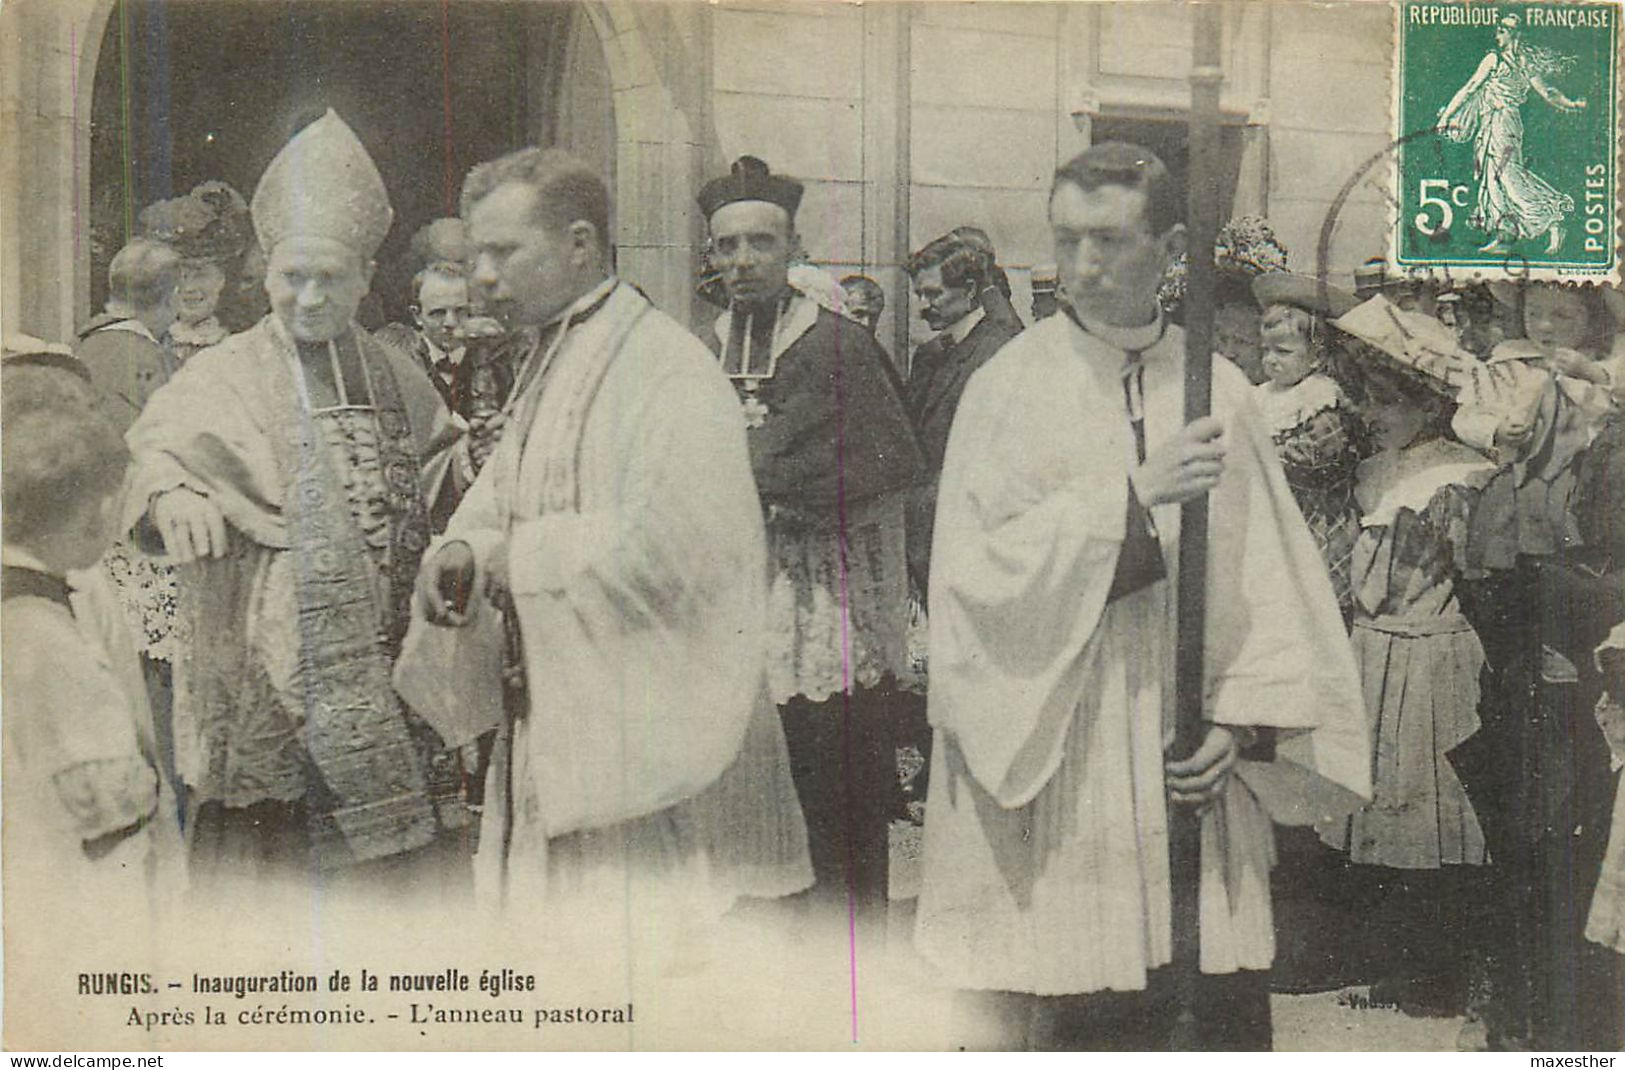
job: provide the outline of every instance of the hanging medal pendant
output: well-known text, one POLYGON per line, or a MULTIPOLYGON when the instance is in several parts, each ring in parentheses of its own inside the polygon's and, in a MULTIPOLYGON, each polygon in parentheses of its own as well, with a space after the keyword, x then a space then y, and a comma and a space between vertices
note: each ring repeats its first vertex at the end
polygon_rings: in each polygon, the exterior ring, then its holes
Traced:
MULTIPOLYGON (((757 395, 760 383, 773 378, 777 371, 779 356, 773 345, 770 330, 762 345, 757 345, 756 334, 748 320, 741 334, 736 313, 735 326, 729 333, 737 346, 738 370, 731 370, 728 352, 723 353, 724 368, 741 393, 741 407, 745 416, 747 431, 763 427, 772 410, 757 395), (762 350, 767 352, 766 370, 759 368, 758 357, 762 350)), ((773 324, 777 320, 782 309, 774 313, 773 324)))

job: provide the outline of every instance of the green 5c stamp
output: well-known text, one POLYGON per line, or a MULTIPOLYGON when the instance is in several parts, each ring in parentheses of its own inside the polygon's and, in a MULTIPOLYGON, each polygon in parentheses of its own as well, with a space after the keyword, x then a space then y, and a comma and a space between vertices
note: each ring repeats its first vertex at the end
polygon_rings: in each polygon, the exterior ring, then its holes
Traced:
POLYGON ((1618 261, 1618 61, 1620 8, 1610 3, 1443 3, 1403 0, 1399 10, 1396 262, 1403 268, 1531 277, 1605 280, 1615 278, 1618 261))

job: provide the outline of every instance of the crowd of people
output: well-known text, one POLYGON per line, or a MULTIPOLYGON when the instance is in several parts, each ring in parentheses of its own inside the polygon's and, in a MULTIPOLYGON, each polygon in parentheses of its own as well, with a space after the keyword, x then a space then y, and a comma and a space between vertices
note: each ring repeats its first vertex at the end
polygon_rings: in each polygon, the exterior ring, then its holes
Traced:
POLYGON ((914 945, 966 1011, 1012 1048, 1159 1048, 1172 1018, 1169 812, 1183 806, 1201 815, 1199 1043, 1212 1048, 1269 1048, 1269 993, 1371 984, 1371 999, 1413 1014, 1466 1015, 1462 1046, 1600 1048, 1621 1043, 1625 836, 1616 773, 1625 756, 1625 590, 1618 496, 1625 481, 1625 312, 1616 290, 1506 281, 1437 286, 1368 261, 1348 285, 1296 273, 1266 220, 1235 219, 1217 242, 1212 415, 1186 423, 1183 195, 1154 153, 1127 143, 1096 144, 1057 170, 1048 205, 1056 265, 1036 268, 1024 317, 988 233, 969 223, 929 241, 903 264, 930 339, 894 357, 875 334, 889 295, 872 277, 833 278, 809 259, 794 228, 804 187, 748 155, 699 191, 709 239, 697 288, 718 310, 692 334, 614 271, 608 190, 592 171, 559 150, 524 149, 473 169, 457 217, 430 222, 411 241, 409 322, 362 327, 377 251, 394 222, 382 177, 353 131, 332 111, 294 134, 247 200, 219 181, 151 206, 109 270, 109 305, 71 347, 9 339, 3 373, 7 846, 53 876, 38 887, 9 869, 6 896, 42 913, 65 910, 61 872, 92 902, 250 902, 292 886, 486 907, 580 902, 722 919, 746 899, 884 934, 892 823, 924 824, 914 945), (1181 505, 1205 495, 1211 510, 1203 738, 1193 755, 1170 757, 1181 505))

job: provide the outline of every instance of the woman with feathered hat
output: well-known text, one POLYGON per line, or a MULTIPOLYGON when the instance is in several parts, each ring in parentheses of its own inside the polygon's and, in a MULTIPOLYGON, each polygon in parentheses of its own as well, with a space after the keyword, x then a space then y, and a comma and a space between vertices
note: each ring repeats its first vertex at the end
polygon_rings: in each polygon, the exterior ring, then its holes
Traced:
POLYGON ((187 195, 155 203, 142 211, 140 221, 143 233, 174 248, 182 258, 177 296, 177 317, 162 341, 179 364, 199 350, 223 341, 230 332, 216 313, 229 286, 239 277, 243 259, 253 240, 247 203, 235 189, 223 182, 209 181, 196 186, 187 195))

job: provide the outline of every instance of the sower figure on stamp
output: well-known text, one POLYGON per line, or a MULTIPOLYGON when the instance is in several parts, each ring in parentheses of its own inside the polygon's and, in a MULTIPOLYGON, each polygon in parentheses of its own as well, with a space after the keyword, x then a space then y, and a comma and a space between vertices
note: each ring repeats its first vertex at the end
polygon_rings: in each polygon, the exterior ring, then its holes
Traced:
POLYGON ((1456 142, 1472 140, 1479 190, 1469 224, 1491 235, 1479 252, 1505 252, 1515 242, 1546 235, 1546 254, 1558 253, 1565 239, 1563 221, 1575 208, 1574 200, 1528 169, 1523 157, 1524 127, 1520 109, 1531 89, 1556 110, 1572 112, 1587 108, 1585 99, 1571 99, 1545 81, 1568 66, 1560 55, 1522 40, 1519 15, 1508 14, 1496 25, 1494 50, 1486 54, 1472 77, 1437 114, 1438 130, 1456 142))
MULTIPOLYGON (((763 531, 734 394, 702 344, 609 270, 609 194, 596 174, 564 152, 528 148, 475 168, 464 185, 463 206, 476 256, 472 282, 490 309, 528 338, 503 438, 422 568, 416 614, 450 646, 450 658, 475 657, 481 644, 504 646, 515 655, 506 675, 507 722, 487 782, 475 882, 480 896, 527 911, 545 897, 552 905, 605 913, 616 924, 662 901, 696 922, 716 915, 738 896, 786 896, 811 884, 805 836, 781 733, 762 692, 763 531)), ((437 639, 416 623, 409 642, 437 639)))
POLYGON ((895 761, 887 719, 889 692, 903 662, 907 606, 903 522, 906 494, 919 469, 919 453, 887 355, 862 325, 826 310, 789 283, 789 262, 802 186, 743 156, 729 174, 705 184, 698 197, 730 304, 708 339, 740 394, 756 485, 766 514, 768 545, 768 679, 773 701, 778 704, 808 827, 819 900, 878 916, 886 893, 889 809, 895 797, 895 761))
POLYGON ((1091 148, 1057 171, 1049 212, 1069 307, 1012 340, 972 378, 959 408, 944 465, 933 543, 929 717, 936 731, 916 943, 968 1005, 1001 1020, 1005 1042, 1038 1047, 1156 1047, 1168 1044, 1171 937, 1167 808, 1202 805, 1199 1043, 1208 1047, 1261 1048, 1271 1043, 1265 975, 1275 951, 1270 907, 1271 819, 1297 824, 1353 809, 1370 791, 1367 733, 1355 665, 1324 565, 1287 487, 1245 377, 1222 357, 1213 359, 1214 415, 1183 427, 1184 342, 1157 308, 1158 278, 1184 239, 1177 194, 1162 162, 1142 147, 1112 142, 1091 148), (1165 762, 1172 721, 1178 503, 1210 493, 1212 561, 1208 590, 1206 740, 1188 761, 1165 762))
POLYGON ((461 770, 428 728, 403 707, 390 683, 391 664, 407 622, 412 585, 428 535, 428 504, 469 465, 460 434, 427 379, 405 356, 371 338, 352 322, 393 215, 380 175, 352 130, 331 111, 295 135, 268 167, 252 200, 253 223, 269 261, 265 283, 274 310, 256 326, 196 355, 151 400, 128 435, 136 465, 129 521, 180 565, 181 605, 189 617, 191 639, 176 668, 177 752, 182 775, 192 790, 191 855, 195 885, 237 880, 246 887, 276 876, 308 881, 316 870, 399 885, 438 835, 462 822, 461 770))

